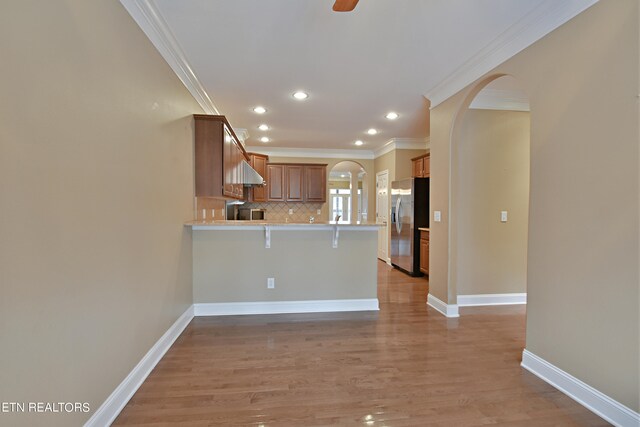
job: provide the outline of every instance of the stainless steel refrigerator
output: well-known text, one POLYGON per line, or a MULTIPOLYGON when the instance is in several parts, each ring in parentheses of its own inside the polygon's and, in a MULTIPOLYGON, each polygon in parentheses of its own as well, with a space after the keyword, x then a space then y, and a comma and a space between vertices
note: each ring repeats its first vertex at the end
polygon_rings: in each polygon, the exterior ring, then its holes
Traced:
POLYGON ((420 233, 418 228, 429 227, 429 178, 411 178, 392 182, 391 197, 391 262, 393 266, 413 276, 422 276, 419 266, 420 254, 420 233))

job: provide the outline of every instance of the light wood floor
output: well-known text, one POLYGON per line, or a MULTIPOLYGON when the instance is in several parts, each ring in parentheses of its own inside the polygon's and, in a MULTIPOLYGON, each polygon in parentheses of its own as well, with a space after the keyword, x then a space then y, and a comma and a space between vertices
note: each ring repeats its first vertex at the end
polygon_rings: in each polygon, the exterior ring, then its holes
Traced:
POLYGON ((447 319, 425 304, 428 288, 427 279, 410 277, 379 263, 379 312, 246 316, 195 318, 120 414, 114 425, 243 426, 314 426, 337 425, 404 426, 466 426, 491 424, 515 426, 600 426, 608 424, 519 366, 524 345, 525 306, 462 308, 460 319, 447 319))

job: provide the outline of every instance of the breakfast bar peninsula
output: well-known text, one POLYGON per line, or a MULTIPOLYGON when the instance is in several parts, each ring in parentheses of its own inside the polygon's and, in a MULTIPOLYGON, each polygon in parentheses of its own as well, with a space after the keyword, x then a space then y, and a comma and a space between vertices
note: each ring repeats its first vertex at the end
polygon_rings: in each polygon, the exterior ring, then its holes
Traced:
POLYGON ((196 315, 220 315, 378 310, 377 289, 377 245, 378 225, 373 223, 315 222, 309 223, 238 221, 195 221, 184 224, 192 229, 193 253, 193 295, 196 315))

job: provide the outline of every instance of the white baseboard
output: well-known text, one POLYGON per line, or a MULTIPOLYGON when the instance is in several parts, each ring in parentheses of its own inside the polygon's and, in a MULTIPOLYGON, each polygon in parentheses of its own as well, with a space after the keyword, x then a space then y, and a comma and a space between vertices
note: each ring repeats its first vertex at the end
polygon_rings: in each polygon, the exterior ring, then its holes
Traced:
POLYGON ((609 422, 616 426, 623 427, 638 427, 640 424, 640 414, 632 410, 548 362, 525 349, 524 348, 521 366, 567 395, 585 407, 609 422))
POLYGON ((527 300, 527 293, 509 293, 505 294, 487 294, 465 295, 457 295, 457 304, 459 307, 474 306, 501 305, 522 304, 526 304, 527 300))
POLYGON ((84 425, 86 427, 100 427, 109 426, 115 419, 160 360, 193 318, 194 314, 193 306, 190 306, 174 323, 163 335, 146 354, 122 382, 118 386, 96 411, 93 415, 84 425))
POLYGON ((379 310, 378 301, 375 297, 374 299, 320 300, 298 301, 249 302, 217 303, 198 303, 194 304, 194 316, 200 316, 244 315, 267 314, 302 313, 329 312, 354 311, 375 311, 379 310))
POLYGON ((427 304, 449 318, 459 317, 458 305, 454 304, 447 304, 442 301, 431 294, 428 294, 427 304))

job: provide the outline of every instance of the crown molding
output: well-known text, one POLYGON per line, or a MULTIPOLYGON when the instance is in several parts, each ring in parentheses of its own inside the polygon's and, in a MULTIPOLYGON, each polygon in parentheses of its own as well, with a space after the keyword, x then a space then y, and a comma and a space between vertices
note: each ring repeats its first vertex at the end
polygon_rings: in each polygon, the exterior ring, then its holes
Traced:
POLYGON ((313 158, 326 158, 349 159, 374 159, 374 155, 373 151, 369 150, 332 149, 318 149, 296 148, 274 147, 269 147, 257 145, 252 146, 246 146, 246 149, 251 152, 256 152, 270 156, 277 157, 290 157, 313 158))
POLYGON ((530 111, 528 97, 523 92, 497 89, 487 89, 485 88, 479 92, 473 100, 469 108, 474 109, 502 110, 511 111, 530 111))
POLYGON ((441 82, 424 95, 431 101, 431 108, 435 107, 507 60, 596 3, 599 0, 545 0, 528 13, 468 60, 460 67, 441 82))
POLYGON ((428 137, 426 138, 394 138, 390 139, 387 143, 380 148, 374 151, 374 158, 377 158, 390 152, 397 149, 430 149, 430 138, 428 137))
POLYGON ((202 108, 206 114, 221 114, 218 110, 197 77, 175 37, 171 31, 166 21, 154 4, 153 0, 120 0, 121 3, 146 35, 158 51, 202 108))

